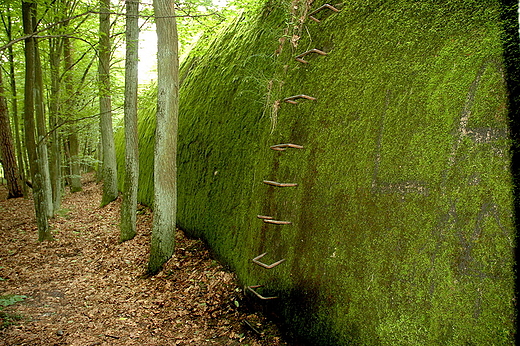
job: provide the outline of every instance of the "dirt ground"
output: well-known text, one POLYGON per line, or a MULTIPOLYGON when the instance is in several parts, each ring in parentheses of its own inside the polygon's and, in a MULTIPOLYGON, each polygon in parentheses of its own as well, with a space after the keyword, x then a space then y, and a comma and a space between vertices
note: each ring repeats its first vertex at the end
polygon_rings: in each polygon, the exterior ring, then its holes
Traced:
POLYGON ((22 198, 5 200, 7 193, 4 186, 0 186, 0 298, 13 295, 26 296, 24 300, 0 310, 0 345, 74 345, 83 346, 106 345, 234 345, 267 346, 286 345, 276 327, 258 312, 252 312, 246 307, 243 288, 238 285, 235 276, 210 256, 210 252, 201 241, 187 238, 178 230, 175 255, 155 277, 143 278, 147 262, 152 213, 147 207, 138 211, 138 235, 132 240, 119 245, 118 238, 119 200, 100 209, 101 189, 90 174, 84 178, 84 191, 65 196, 61 211, 50 223, 55 241, 38 243, 32 201, 22 198))

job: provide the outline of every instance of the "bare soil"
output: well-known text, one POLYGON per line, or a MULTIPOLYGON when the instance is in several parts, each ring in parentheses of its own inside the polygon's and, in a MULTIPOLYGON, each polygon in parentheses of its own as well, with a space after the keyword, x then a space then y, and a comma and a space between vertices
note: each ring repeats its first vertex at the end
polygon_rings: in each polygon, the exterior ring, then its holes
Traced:
POLYGON ((185 237, 182 231, 178 231, 175 255, 158 275, 147 278, 143 276, 147 264, 152 212, 147 208, 141 208, 138 213, 138 234, 133 240, 120 244, 118 240, 120 199, 100 209, 101 187, 94 182, 92 174, 84 177, 84 191, 65 196, 60 213, 50 223, 55 241, 38 243, 32 200, 22 198, 6 200, 6 188, 0 185, 0 298, 12 295, 24 295, 25 299, 0 311, 0 345, 76 345, 81 346, 108 345, 231 345, 269 346, 286 345, 276 327, 258 312, 249 311, 245 306, 243 288, 238 285, 236 277, 213 258, 203 242, 185 237))

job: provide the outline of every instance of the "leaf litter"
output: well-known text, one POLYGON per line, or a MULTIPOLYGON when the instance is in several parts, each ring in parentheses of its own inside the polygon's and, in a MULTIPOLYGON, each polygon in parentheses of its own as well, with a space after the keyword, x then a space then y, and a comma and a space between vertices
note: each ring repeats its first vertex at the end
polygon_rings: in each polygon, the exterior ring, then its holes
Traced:
POLYGON ((95 183, 93 174, 84 176, 83 191, 67 195, 57 216, 49 221, 55 241, 38 243, 32 200, 19 198, 6 200, 5 186, 0 187, 0 297, 22 295, 27 298, 0 311, 0 345, 66 345, 77 346, 114 345, 139 345, 143 346, 166 345, 235 345, 268 346, 287 345, 276 326, 260 313, 246 308, 244 293, 235 276, 212 257, 210 252, 202 241, 186 237, 181 230, 176 231, 176 253, 157 276, 145 277, 153 211, 142 206, 138 212, 137 236, 129 241, 119 244, 119 217, 120 199, 100 209, 101 186, 95 183))

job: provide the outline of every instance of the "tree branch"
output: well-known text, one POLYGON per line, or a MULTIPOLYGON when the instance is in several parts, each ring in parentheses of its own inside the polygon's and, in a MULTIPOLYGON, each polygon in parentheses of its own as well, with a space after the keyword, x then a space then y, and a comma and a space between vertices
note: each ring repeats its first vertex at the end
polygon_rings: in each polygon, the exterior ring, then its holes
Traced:
MULTIPOLYGON (((78 122, 85 120, 94 118, 98 117, 103 114, 102 113, 98 113, 98 114, 82 117, 80 118, 67 120, 57 125, 52 129, 50 130, 38 141, 37 145, 39 145, 43 142, 53 133, 63 126, 67 124, 78 122)), ((113 111, 114 110, 120 109, 123 107, 120 107, 113 109, 104 113, 105 114, 113 111)))
MULTIPOLYGON (((41 38, 45 38, 60 37, 55 35, 43 36, 39 36, 37 35, 48 30, 56 26, 71 20, 87 15, 94 13, 93 11, 88 11, 83 13, 67 18, 51 24, 47 26, 28 35, 23 36, 13 40, 1 47, 0 46, 0 51, 2 51, 17 43, 25 40, 32 37, 41 38)), ((81 39, 76 37, 71 37, 74 38, 81 39)), ((86 42, 86 40, 80 39, 86 42)))

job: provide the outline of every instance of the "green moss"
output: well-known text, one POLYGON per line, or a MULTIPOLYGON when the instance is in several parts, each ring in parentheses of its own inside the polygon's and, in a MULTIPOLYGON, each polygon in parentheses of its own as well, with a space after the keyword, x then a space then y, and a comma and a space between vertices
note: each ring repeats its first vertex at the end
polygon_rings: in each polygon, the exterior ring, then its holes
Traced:
MULTIPOLYGON (((320 24, 307 20, 297 27, 305 5, 272 0, 257 14, 240 17, 184 63, 179 126, 178 187, 179 191, 178 224, 193 235, 204 237, 219 256, 237 272, 244 285, 264 284, 262 294, 280 296, 279 301, 267 303, 266 308, 281 316, 294 335, 315 345, 412 345, 513 344, 514 325, 514 255, 513 194, 510 146, 510 113, 502 37, 500 1, 417 1, 371 2, 359 0, 344 4, 340 13, 330 13, 320 24), (253 264, 250 259, 266 251, 266 262, 286 258, 285 262, 270 271, 253 264), (296 55, 313 48, 325 50, 328 56, 307 55, 308 65, 293 60, 296 55), (316 101, 300 100, 297 106, 279 101, 299 93, 317 97, 316 101), (281 226, 263 223, 256 215, 268 215, 293 224, 281 226), (268 146, 281 143, 303 144, 304 148, 272 151, 268 146), (298 182, 296 187, 272 187, 261 181, 298 182), (301 35, 296 48, 289 40, 295 33, 301 35)), ((153 105, 146 98, 140 113, 141 177, 140 199, 149 205, 152 197, 153 105)), ((315 1, 311 8, 318 8, 325 1, 315 1)))

